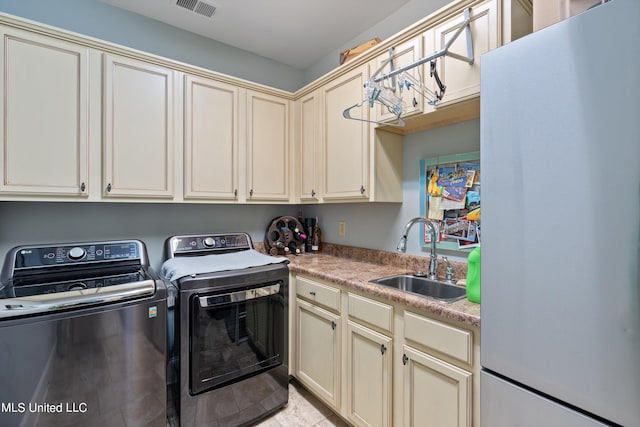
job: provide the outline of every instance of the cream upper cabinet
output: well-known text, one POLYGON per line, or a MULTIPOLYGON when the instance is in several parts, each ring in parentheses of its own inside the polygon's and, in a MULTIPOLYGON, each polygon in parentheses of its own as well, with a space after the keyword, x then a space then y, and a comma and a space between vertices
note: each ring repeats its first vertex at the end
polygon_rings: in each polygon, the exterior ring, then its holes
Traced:
POLYGON ((363 426, 382 427, 391 426, 392 406, 392 340, 388 337, 353 321, 348 321, 347 328, 347 411, 348 419, 357 426, 363 426))
MULTIPOLYGON (((323 87, 322 92, 323 108, 322 112, 323 164, 323 200, 358 199, 367 199, 369 195, 369 145, 370 127, 368 122, 357 120, 348 120, 343 117, 343 111, 348 107, 360 102, 364 99, 364 84, 368 76, 368 65, 357 68, 333 80, 323 87)), ((365 105, 351 110, 351 116, 355 118, 369 120, 369 106, 365 105)))
POLYGON ((357 68, 330 82, 322 88, 321 140, 322 144, 322 200, 330 202, 362 201, 379 202, 402 202, 403 156, 402 136, 382 129, 374 129, 374 125, 365 120, 376 115, 366 102, 362 106, 351 109, 350 116, 359 120, 351 120, 344 117, 342 112, 347 108, 364 100, 364 84, 368 75, 368 65, 357 68))
POLYGON ((184 136, 184 199, 237 200, 238 194, 239 102, 239 91, 238 87, 213 80, 186 74, 184 99, 185 111, 184 136))
POLYGON ((2 146, 0 150, 0 165, 2 176, 0 183, 0 194, 60 195, 82 197, 88 196, 89 114, 89 48, 15 29, 0 27, 2 38, 0 49, 2 64, 0 71, 2 110, 0 121, 0 134, 2 138, 2 146))
POLYGON ((170 69, 123 57, 105 54, 104 61, 104 192, 104 196, 118 196, 143 198, 148 197, 172 198, 174 193, 174 148, 175 140, 174 129, 176 117, 175 98, 175 72, 170 69))
MULTIPOLYGON (((497 0, 490 0, 473 5, 470 9, 470 23, 474 60, 473 64, 450 56, 438 57, 437 64, 437 69, 439 76, 446 88, 444 97, 437 105, 441 107, 478 96, 480 92, 480 71, 481 55, 499 46, 500 32, 497 0)), ((462 10, 437 25, 425 33, 425 46, 434 52, 443 49, 448 42, 464 22, 464 14, 462 10)), ((455 54, 467 56, 467 45, 466 30, 464 30, 452 44, 449 51, 455 54)), ((434 79, 427 79, 427 83, 431 85, 432 90, 436 90, 437 86, 434 79)), ((426 70, 428 73, 428 64, 425 64, 426 70)))
POLYGON ((288 202, 290 197, 289 180, 290 169, 289 164, 289 118, 290 102, 284 98, 253 91, 247 91, 246 117, 247 125, 246 148, 247 152, 246 195, 248 201, 277 201, 288 202))
POLYGON ((298 101, 299 121, 299 160, 297 163, 299 166, 299 192, 300 201, 305 202, 318 202, 320 194, 320 156, 321 152, 320 143, 320 96, 317 90, 303 97, 298 101))
POLYGON ((419 427, 471 427, 472 383, 472 373, 405 345, 402 357, 404 366, 404 426, 419 427))
POLYGON ((295 341, 296 369, 295 374, 298 379, 317 396, 336 410, 340 409, 341 335, 341 320, 339 316, 307 301, 297 298, 296 305, 296 326, 295 341))
MULTIPOLYGON (((418 36, 397 45, 393 47, 391 52, 380 55, 375 62, 375 70, 380 70, 378 74, 380 76, 409 65, 423 58, 424 54, 423 47, 423 38, 418 36), (380 68, 386 61, 388 61, 386 65, 381 69, 380 68)), ((394 90, 395 95, 402 99, 402 117, 405 118, 424 111, 424 97, 418 93, 411 87, 407 88, 406 82, 401 88, 400 84, 403 80, 402 76, 397 75, 379 82, 386 87, 394 90)), ((376 121, 389 121, 393 122, 396 118, 396 115, 383 105, 377 104, 375 109, 376 121)), ((416 82, 422 82, 424 78, 423 66, 421 65, 409 69, 404 72, 408 77, 403 79, 410 83, 414 78, 416 82)))

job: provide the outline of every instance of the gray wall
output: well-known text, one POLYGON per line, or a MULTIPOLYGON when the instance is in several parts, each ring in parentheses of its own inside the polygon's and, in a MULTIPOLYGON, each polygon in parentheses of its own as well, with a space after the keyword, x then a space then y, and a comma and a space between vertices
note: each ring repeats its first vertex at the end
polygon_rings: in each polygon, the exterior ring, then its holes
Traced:
POLYGON ((143 16, 111 6, 96 0, 0 0, 0 11, 78 33, 161 56, 277 88, 293 92, 304 85, 302 71, 275 61, 200 36, 143 16))
MULTIPOLYGON (((77 32, 286 90, 294 91, 310 81, 334 68, 340 51, 376 36, 384 39, 446 4, 447 0, 413 0, 383 21, 303 72, 246 52, 214 42, 156 21, 115 8, 95 0, 0 0, 0 11, 24 17, 77 32)), ((155 268, 161 264, 163 239, 174 234, 226 231, 248 231, 256 241, 262 241, 265 228, 274 216, 296 214, 296 206, 249 205, 245 206, 173 204, 0 202, 0 256, 16 244, 77 241, 118 238, 139 238, 146 242, 155 268)), ((404 137, 404 202, 400 204, 364 204, 308 205, 300 207, 306 215, 318 215, 327 241, 390 251, 394 251, 402 228, 408 219, 419 214, 419 159, 441 155, 479 150, 479 121, 475 120, 404 137), (337 229, 339 220, 347 221, 346 237, 338 236, 337 229)), ((418 232, 413 230, 409 240, 408 253, 423 253, 418 244, 418 232)))
POLYGON ((55 242, 75 242, 117 239, 139 239, 146 243, 151 262, 156 270, 160 267, 163 257, 163 245, 166 238, 172 235, 238 231, 248 232, 254 241, 262 242, 266 228, 274 217, 284 215, 297 215, 296 206, 283 205, 278 206, 260 205, 243 206, 223 205, 131 203, 31 202, 0 202, 0 257, 3 258, 7 251, 16 245, 55 242))
POLYGON ((321 59, 306 70, 300 70, 231 46, 211 40, 146 17, 103 3, 99 0, 0 0, 0 11, 140 50, 281 89, 293 92, 338 66, 339 52, 376 37, 384 40, 450 2, 450 0, 412 0, 382 21, 321 59))

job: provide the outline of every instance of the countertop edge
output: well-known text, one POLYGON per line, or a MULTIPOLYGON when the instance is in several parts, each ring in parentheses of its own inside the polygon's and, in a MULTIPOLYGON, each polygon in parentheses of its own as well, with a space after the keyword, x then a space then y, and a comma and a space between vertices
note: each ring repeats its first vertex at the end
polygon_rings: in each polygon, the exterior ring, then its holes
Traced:
POLYGON ((450 303, 441 302, 369 282, 374 279, 399 274, 407 273, 406 269, 390 266, 385 266, 331 255, 317 254, 305 254, 297 257, 289 257, 290 261, 289 268, 290 272, 304 274, 334 283, 338 285, 413 308, 473 327, 480 327, 480 305, 470 302, 466 298, 450 303))

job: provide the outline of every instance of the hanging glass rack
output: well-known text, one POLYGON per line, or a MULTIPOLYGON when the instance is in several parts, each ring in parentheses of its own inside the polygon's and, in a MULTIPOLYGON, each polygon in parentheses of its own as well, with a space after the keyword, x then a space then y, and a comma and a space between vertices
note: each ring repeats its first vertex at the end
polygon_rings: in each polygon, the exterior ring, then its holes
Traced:
POLYGON ((394 69, 393 60, 394 52, 393 47, 389 49, 389 58, 385 59, 378 68, 364 84, 365 92, 365 99, 343 110, 343 118, 391 126, 402 127, 405 123, 401 116, 404 112, 402 101, 402 91, 407 90, 413 90, 425 98, 430 105, 436 105, 444 96, 446 87, 440 78, 437 71, 437 59, 446 56, 466 62, 472 65, 474 61, 473 43, 470 22, 470 8, 464 10, 464 21, 441 50, 405 66, 394 69), (396 118, 391 121, 379 121, 363 119, 351 116, 350 110, 367 105, 372 109, 375 104, 381 104, 396 118), (435 91, 426 86, 421 79, 417 79, 408 71, 429 62, 429 76, 434 79, 437 87, 435 91), (467 55, 461 55, 450 51, 451 46, 464 30, 465 34, 467 50, 467 55), (385 74, 380 74, 388 64, 391 70, 385 74), (384 84, 391 81, 390 85, 384 84), (399 95, 395 94, 398 89, 399 95))

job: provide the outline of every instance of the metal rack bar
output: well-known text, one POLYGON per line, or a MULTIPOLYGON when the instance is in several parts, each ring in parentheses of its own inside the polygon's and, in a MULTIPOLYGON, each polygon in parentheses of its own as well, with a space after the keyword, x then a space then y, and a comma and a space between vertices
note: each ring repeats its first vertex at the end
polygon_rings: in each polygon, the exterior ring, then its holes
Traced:
POLYGON ((468 7, 464 12, 464 21, 454 34, 446 43, 444 48, 430 55, 405 66, 398 68, 380 76, 375 77, 381 70, 391 59, 386 60, 376 71, 372 77, 374 82, 379 82, 397 75, 418 66, 443 56, 447 55, 453 58, 465 61, 470 64, 474 64, 474 56, 470 23, 470 10, 468 7), (453 43, 460 35, 462 31, 466 31, 467 51, 467 56, 460 55, 449 51, 450 48, 453 43))
MULTIPOLYGON (((434 92, 434 98, 428 102, 434 106, 444 95, 445 87, 437 74, 435 59, 447 55, 453 58, 473 64, 474 60, 473 43, 470 25, 470 8, 465 8, 464 13, 464 21, 449 40, 445 44, 444 48, 428 56, 402 67, 394 68, 393 58, 394 54, 394 47, 389 48, 389 57, 382 62, 365 84, 368 93, 367 98, 343 110, 343 118, 391 126, 403 127, 401 98, 395 96, 396 82, 395 77, 411 69, 428 62, 431 62, 431 75, 437 82, 440 92, 434 92), (385 106, 390 112, 394 114, 396 123, 390 122, 381 122, 353 117, 350 114, 351 109, 363 106, 366 102, 372 108, 375 101, 385 106), (449 52, 450 47, 463 31, 466 31, 467 56, 449 52), (392 85, 390 89, 377 83, 391 78, 392 85), (391 71, 382 75, 378 75, 389 63, 391 71)), ((422 94, 426 99, 425 91, 422 84, 420 84, 422 94)))

